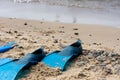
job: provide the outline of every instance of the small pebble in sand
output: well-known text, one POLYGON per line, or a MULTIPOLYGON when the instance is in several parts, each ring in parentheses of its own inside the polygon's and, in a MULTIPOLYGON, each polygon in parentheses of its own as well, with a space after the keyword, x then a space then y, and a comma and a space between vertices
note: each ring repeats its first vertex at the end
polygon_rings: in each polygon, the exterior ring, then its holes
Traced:
POLYGON ((27 38, 23 37, 22 40, 27 40, 27 38))
POLYGON ((17 48, 24 49, 24 47, 22 46, 17 46, 19 47, 17 48))
POLYGON ((92 55, 96 58, 102 54, 99 52, 93 52, 96 53, 92 55))
POLYGON ((101 63, 100 65, 99 63, 99 66, 104 67, 107 65, 105 63, 101 63))
POLYGON ((33 43, 37 43, 37 41, 32 41, 33 43))
POLYGON ((52 36, 52 38, 55 38, 55 36, 52 36))
POLYGON ((64 28, 64 26, 60 26, 59 28, 64 28))
POLYGON ((19 53, 20 56, 24 56, 24 53, 19 53))
POLYGON ((41 21, 40 23, 42 24, 45 23, 41 21))
POLYGON ((100 45, 102 45, 102 43, 97 44, 100 45))
POLYGON ((106 61, 106 57, 104 56, 98 56, 96 59, 101 62, 102 62, 106 61))
POLYGON ((18 38, 16 35, 15 38, 18 38))
POLYGON ((106 68, 105 71, 106 75, 111 74, 112 74, 112 70, 108 68, 106 68))
POLYGON ((49 36, 51 34, 48 33, 46 33, 42 35, 46 36, 49 36))
POLYGON ((88 58, 91 59, 93 58, 93 54, 92 53, 88 53, 88 58))
POLYGON ((18 31, 14 31, 14 33, 18 33, 18 31))
POLYGON ((92 36, 92 34, 89 34, 89 36, 92 36))
POLYGON ((8 31, 5 33, 12 34, 12 32, 10 31, 8 31))
POLYGON ((55 38, 54 43, 58 43, 58 40, 56 39, 55 38))
POLYGON ((98 44, 94 42, 93 45, 97 45, 98 44))
POLYGON ((114 57, 110 60, 115 61, 116 61, 116 57, 115 59, 114 57))
POLYGON ((66 33, 63 31, 57 31, 60 33, 66 33))
POLYGON ((18 34, 17 36, 22 36, 22 34, 18 34))
POLYGON ((84 78, 88 76, 84 73, 79 73, 79 74, 75 77, 79 79, 80 78, 84 78))
POLYGON ((78 28, 73 28, 73 30, 78 30, 78 28))
POLYGON ((74 32, 74 35, 78 35, 80 34, 76 32, 75 34, 74 32))
POLYGON ((103 61, 105 62, 103 63, 107 65, 111 63, 111 60, 106 60, 107 61, 103 61))
POLYGON ((25 22, 24 25, 27 25, 27 22, 25 22))
POLYGON ((116 39, 119 40, 119 38, 116 39))

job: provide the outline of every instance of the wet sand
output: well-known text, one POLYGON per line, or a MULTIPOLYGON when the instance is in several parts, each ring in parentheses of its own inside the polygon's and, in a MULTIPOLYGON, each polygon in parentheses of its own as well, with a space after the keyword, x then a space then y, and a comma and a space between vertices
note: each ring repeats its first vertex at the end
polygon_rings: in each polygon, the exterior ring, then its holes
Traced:
POLYGON ((0 55, 1 58, 6 57, 19 58, 23 56, 28 53, 32 52, 36 49, 43 45, 45 46, 45 50, 49 53, 55 50, 60 50, 64 47, 74 42, 79 39, 83 40, 82 41, 83 50, 83 54, 81 55, 76 59, 72 61, 73 63, 67 69, 67 71, 63 72, 57 69, 52 69, 46 66, 40 62, 39 64, 34 66, 29 69, 30 73, 25 75, 24 77, 20 78, 20 80, 71 80, 103 80, 101 79, 108 80, 119 80, 120 78, 120 64, 119 66, 120 58, 120 28, 115 28, 107 26, 96 25, 90 24, 69 24, 54 22, 50 22, 27 20, 20 19, 6 18, 0 18, 0 44, 3 44, 10 41, 16 41, 19 45, 19 47, 15 47, 15 48, 5 53, 0 55))

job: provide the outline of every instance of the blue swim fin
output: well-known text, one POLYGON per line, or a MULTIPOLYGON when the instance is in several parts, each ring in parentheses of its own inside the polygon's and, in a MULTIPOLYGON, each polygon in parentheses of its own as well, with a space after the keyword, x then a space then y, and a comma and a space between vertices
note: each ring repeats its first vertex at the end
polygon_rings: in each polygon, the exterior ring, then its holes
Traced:
POLYGON ((13 48, 14 48, 15 44, 16 45, 18 44, 15 42, 10 42, 5 45, 1 46, 0 47, 0 53, 3 53, 13 48))
POLYGON ((0 66, 8 63, 9 62, 13 61, 13 59, 9 58, 0 58, 0 66))
POLYGON ((44 54, 43 48, 41 48, 37 50, 32 53, 27 54, 27 55, 22 58, 18 60, 14 60, 10 62, 0 66, 0 80, 15 80, 17 75, 21 70, 25 68, 25 69, 30 67, 31 66, 36 64, 43 59, 44 56, 45 58, 45 52, 44 54))
POLYGON ((60 68, 62 71, 65 70, 66 64, 69 60, 75 58, 81 54, 82 53, 82 49, 81 42, 79 39, 78 41, 74 43, 60 51, 55 51, 47 55, 42 61, 44 63, 49 66, 53 68, 60 68))

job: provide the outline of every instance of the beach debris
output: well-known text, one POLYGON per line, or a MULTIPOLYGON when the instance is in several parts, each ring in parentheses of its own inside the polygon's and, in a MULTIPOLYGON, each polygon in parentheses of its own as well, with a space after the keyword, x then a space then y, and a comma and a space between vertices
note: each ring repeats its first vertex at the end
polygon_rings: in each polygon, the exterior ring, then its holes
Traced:
POLYGON ((18 46, 19 49, 24 49, 24 47, 22 46, 18 46))
POLYGON ((24 25, 28 25, 26 21, 24 24, 24 25))
POLYGON ((119 38, 116 39, 119 40, 119 38))
POLYGON ((98 44, 94 42, 94 43, 91 44, 96 45, 98 44))
POLYGON ((22 36, 22 34, 17 34, 17 36, 22 36))
POLYGON ((5 33, 12 34, 12 32, 10 31, 5 31, 7 32, 5 33))
POLYGON ((101 43, 97 43, 95 42, 91 44, 96 45, 98 46, 103 44, 101 43))
POLYGON ((106 56, 98 56, 96 59, 101 62, 107 61, 106 60, 106 56))
POLYGON ((21 40, 27 40, 27 38, 26 37, 22 37, 21 40))
POLYGON ((15 38, 18 38, 16 35, 15 38))
POLYGON ((23 53, 19 53, 20 56, 24 56, 26 54, 22 52, 23 53))
POLYGON ((75 32, 74 35, 79 35, 79 33, 75 32))
POLYGON ((93 58, 93 54, 89 53, 87 54, 89 55, 87 55, 89 59, 92 59, 93 58))
POLYGON ((64 26, 60 26, 59 28, 64 28, 64 26))
POLYGON ((33 41, 33 43, 37 43, 37 41, 33 41))
POLYGON ((73 30, 78 30, 78 28, 73 28, 73 30))
POLYGON ((92 36, 92 34, 89 34, 89 36, 92 36))
POLYGON ((102 74, 104 75, 108 75, 112 74, 112 70, 110 68, 104 67, 103 70, 104 70, 102 74))
POLYGON ((52 38, 55 38, 55 36, 52 36, 52 38))
POLYGON ((45 23, 41 21, 40 23, 42 24, 45 23))
POLYGON ((44 34, 44 36, 51 36, 49 35, 51 34, 48 33, 44 34))
POLYGON ((18 33, 18 31, 14 31, 14 33, 18 33))
POLYGON ((78 79, 87 77, 88 76, 84 74, 86 73, 79 73, 77 76, 78 79))
POLYGON ((62 31, 57 31, 60 33, 65 33, 65 32, 61 30, 62 31))
POLYGON ((54 39, 54 43, 58 43, 58 39, 54 39))

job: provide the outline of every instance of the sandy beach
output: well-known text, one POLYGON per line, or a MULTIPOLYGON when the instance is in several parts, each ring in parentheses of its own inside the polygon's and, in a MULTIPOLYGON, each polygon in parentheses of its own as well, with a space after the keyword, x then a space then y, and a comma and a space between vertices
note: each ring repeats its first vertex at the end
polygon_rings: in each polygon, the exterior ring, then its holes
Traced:
POLYGON ((69 23, 51 22, 39 21, 31 20, 27 20, 12 18, 2 18, 1 16, 0 21, 0 43, 1 45, 6 43, 7 42, 12 41, 16 41, 19 45, 19 46, 3 54, 0 54, 0 58, 9 57, 16 58, 20 58, 26 54, 32 52, 37 49, 41 46, 43 45, 45 46, 45 50, 48 54, 49 53, 55 50, 60 50, 81 38, 82 42, 83 49, 83 54, 79 56, 79 57, 72 61, 72 65, 68 66, 67 70, 63 72, 57 69, 52 69, 47 66, 46 66, 40 62, 36 65, 32 67, 28 70, 25 70, 25 72, 31 72, 20 78, 17 79, 22 80, 120 80, 120 52, 120 28, 115 28, 107 26, 90 24, 75 24, 69 23), (94 55, 99 54, 97 57, 94 55), (100 61, 103 60, 105 61, 100 61))

